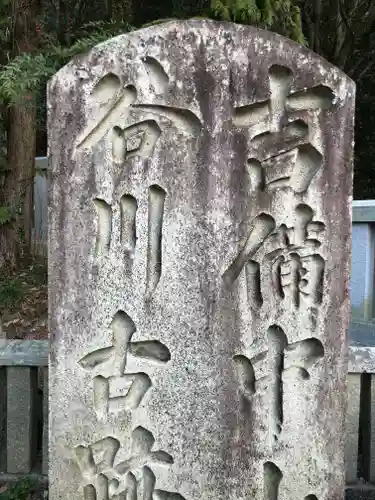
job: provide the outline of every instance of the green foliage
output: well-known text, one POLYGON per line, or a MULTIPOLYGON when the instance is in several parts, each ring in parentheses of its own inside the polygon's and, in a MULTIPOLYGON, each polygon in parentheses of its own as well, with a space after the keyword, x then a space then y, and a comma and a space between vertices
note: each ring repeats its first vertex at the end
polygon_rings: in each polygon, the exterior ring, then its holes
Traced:
MULTIPOLYGON (((36 482, 28 478, 25 478, 17 483, 15 486, 0 494, 0 500, 27 500, 33 492, 35 492, 37 488, 36 482)), ((0 295, 1 293, 1 287, 0 289, 0 295)), ((1 303, 1 297, 0 300, 1 303)))
POLYGON ((29 94, 36 91, 43 80, 48 78, 53 75, 56 70, 56 63, 52 62, 52 58, 48 58, 43 54, 32 54, 26 53, 21 56, 16 57, 3 67, 0 73, 0 99, 7 104, 15 103, 22 99, 28 98, 29 94))
POLYGON ((294 5, 293 0, 212 0, 211 7, 213 16, 217 19, 234 22, 242 24, 254 25, 264 29, 271 30, 288 37, 305 46, 306 42, 302 29, 300 9, 294 5))
POLYGON ((31 100, 31 95, 44 94, 44 86, 49 79, 63 66, 73 58, 92 49, 92 48, 114 36, 130 31, 133 28, 127 23, 122 21, 120 22, 111 21, 107 22, 96 22, 88 23, 79 30, 76 35, 76 40, 69 46, 65 46, 51 42, 46 45, 40 53, 25 53, 14 58, 2 67, 0 73, 0 100, 9 105, 15 104, 21 101, 26 101, 31 100))
POLYGON ((34 286, 47 285, 48 283, 48 267, 46 262, 42 257, 34 258, 32 263, 27 270, 29 271, 28 276, 29 276, 28 281, 30 285, 34 286))
POLYGON ((7 206, 0 206, 0 226, 8 223, 12 220, 13 216, 13 212, 11 208, 7 206))
MULTIPOLYGON (((9 105, 30 100, 30 95, 44 95, 43 87, 50 77, 61 67, 74 57, 88 51, 98 44, 103 42, 114 36, 131 31, 133 27, 124 20, 111 20, 107 21, 98 21, 86 23, 74 33, 74 38, 70 45, 62 45, 53 39, 46 37, 44 47, 37 53, 25 53, 4 64, 0 72, 0 100, 9 105)), ((208 17, 246 24, 251 24, 276 31, 290 37, 303 45, 305 41, 302 32, 300 14, 298 7, 294 6, 291 0, 212 0, 211 9, 208 13, 208 17)), ((169 18, 150 22, 143 26, 150 26, 176 18, 169 18)), ((0 41, 1 33, 5 36, 0 17, 0 41)), ((1 3, 8 0, 0 0, 1 3)))
POLYGON ((89 36, 90 34, 94 36, 104 36, 108 37, 115 36, 131 31, 135 28, 123 19, 118 20, 112 19, 113 20, 101 21, 94 21, 88 22, 82 25, 77 32, 76 38, 80 38, 85 36, 89 36))
MULTIPOLYGON (((0 147, 0 175, 10 170, 10 168, 6 158, 6 150, 0 147)), ((1 226, 1 222, 0 220, 0 224, 1 226)), ((1 220, 1 215, 0 218, 1 220)))
POLYGON ((221 19, 227 21, 240 22, 238 23, 257 24, 261 22, 261 12, 257 5, 255 0, 213 0, 212 5, 213 13, 221 19))
MULTIPOLYGON (((24 295, 24 288, 21 282, 17 278, 12 280, 6 280, 0 281, 0 305, 2 310, 6 309, 10 309, 19 304, 22 299, 24 295)), ((0 500, 3 500, 3 498, 0 493, 0 500)), ((4 497, 7 498, 19 498, 17 497, 4 497)))

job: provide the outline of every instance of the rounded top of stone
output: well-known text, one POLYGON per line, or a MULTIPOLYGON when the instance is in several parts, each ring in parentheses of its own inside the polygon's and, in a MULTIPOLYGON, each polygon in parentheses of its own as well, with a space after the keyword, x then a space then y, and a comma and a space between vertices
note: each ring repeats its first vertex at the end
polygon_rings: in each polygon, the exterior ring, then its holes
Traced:
POLYGON ((247 45, 251 43, 257 56, 281 53, 287 49, 298 54, 302 62, 309 64, 314 62, 318 72, 326 74, 332 72, 336 78, 345 82, 345 92, 352 94, 355 90, 355 83, 345 73, 311 50, 279 34, 251 26, 206 19, 192 19, 186 20, 169 20, 165 22, 155 24, 114 37, 97 45, 93 49, 74 58, 54 75, 50 81, 50 86, 62 77, 66 79, 68 74, 77 77, 77 71, 84 73, 88 65, 95 65, 104 54, 108 57, 119 50, 136 49, 137 53, 146 52, 154 45, 160 46, 168 42, 175 42, 190 35, 191 48, 196 51, 203 42, 207 44, 215 44, 216 48, 222 46, 224 51, 225 45, 247 45))

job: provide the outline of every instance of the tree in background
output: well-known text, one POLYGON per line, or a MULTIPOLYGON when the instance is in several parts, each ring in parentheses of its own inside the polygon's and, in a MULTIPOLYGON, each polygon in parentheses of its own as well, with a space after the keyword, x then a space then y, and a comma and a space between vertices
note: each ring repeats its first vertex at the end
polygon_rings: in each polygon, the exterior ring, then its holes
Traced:
POLYGON ((211 7, 211 12, 214 18, 221 20, 230 21, 243 24, 253 25, 279 33, 303 45, 306 43, 302 28, 300 9, 296 6, 292 0, 212 0, 211 7))
POLYGON ((31 201, 35 137, 37 155, 46 155, 45 87, 48 79, 73 57, 114 36, 165 18, 178 18, 203 17, 254 25, 277 32, 311 48, 352 77, 358 85, 357 110, 357 138, 355 176, 355 196, 360 197, 375 197, 375 174, 371 173, 372 161, 375 157, 375 134, 371 134, 374 118, 375 90, 371 84, 375 66, 375 0, 166 0, 155 2, 147 0, 37 0, 0 0, 0 175, 2 179, 0 197, 0 266, 6 261, 15 267, 21 251, 27 254, 30 248, 31 201), (20 16, 21 8, 26 15, 20 16))
POLYGON ((291 1, 266 0, 262 2, 251 0, 213 0, 212 5, 206 0, 179 0, 157 3, 127 0, 0 0, 0 39, 5 38, 7 42, 1 55, 0 96, 2 107, 1 123, 3 132, 2 140, 6 145, 6 154, 0 159, 2 180, 0 203, 0 266, 6 264, 17 267, 20 254, 24 256, 30 253, 32 217, 32 194, 36 148, 39 155, 46 153, 45 87, 48 79, 74 56, 87 50, 107 39, 163 17, 186 18, 197 15, 254 24, 277 31, 300 42, 304 41, 297 7, 293 6, 291 1), (12 28, 8 33, 6 20, 10 20, 12 28))
MULTIPOLYGON (((37 143, 45 150, 46 135, 45 90, 47 80, 62 66, 76 55, 107 39, 128 29, 121 20, 110 19, 108 2, 91 4, 87 1, 58 0, 55 2, 47 0, 45 5, 37 0, 0 0, 0 38, 2 42, 0 56, 1 69, 0 76, 0 267, 5 265, 16 269, 22 260, 30 256, 32 231, 34 169, 37 143), (88 17, 94 20, 94 26, 83 26, 88 17), (96 26, 95 17, 99 19, 107 19, 96 26)), ((111 9, 119 15, 113 2, 111 9)))
POLYGON ((375 198, 375 120, 374 116, 375 108, 375 88, 373 84, 375 75, 375 0, 302 0, 295 2, 300 7, 303 29, 309 47, 350 76, 355 82, 357 86, 354 180, 354 197, 358 199, 375 198))
MULTIPOLYGON (((17 266, 22 247, 29 247, 31 239, 32 217, 32 197, 34 173, 36 114, 36 109, 33 103, 33 93, 11 102, 3 98, 2 115, 2 128, 6 135, 6 156, 2 162, 1 208, 0 215, 3 224, 0 233, 0 264, 8 263, 13 266, 17 266)), ((36 29, 36 18, 38 10, 37 0, 13 0, 11 14, 8 18, 10 27, 3 38, 6 45, 5 53, 2 54, 3 59, 13 59, 23 54, 33 53, 37 49, 38 43, 36 29)), ((8 3, 4 2, 2 8, 6 7, 8 3)))

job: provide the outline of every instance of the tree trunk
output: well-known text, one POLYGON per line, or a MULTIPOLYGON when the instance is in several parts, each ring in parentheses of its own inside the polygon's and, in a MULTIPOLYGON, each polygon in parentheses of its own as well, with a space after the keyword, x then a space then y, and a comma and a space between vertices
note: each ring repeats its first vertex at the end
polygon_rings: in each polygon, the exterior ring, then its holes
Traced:
POLYGON ((10 169, 6 178, 4 191, 7 198, 5 204, 11 207, 14 215, 6 233, 8 238, 9 248, 6 244, 6 260, 14 267, 18 266, 20 256, 26 256, 30 253, 32 236, 33 214, 33 191, 35 167, 36 135, 36 110, 34 105, 28 104, 21 104, 9 108, 9 129, 7 141, 8 163, 10 169))
MULTIPOLYGON (((11 216, 9 223, 0 226, 0 265, 8 264, 12 267, 18 267, 20 258, 29 254, 31 250, 33 215, 33 192, 35 165, 36 137, 36 111, 33 99, 30 95, 28 100, 24 99, 9 108, 7 124, 7 157, 9 170, 6 172, 2 187, 1 205, 9 208, 11 216)), ((15 57, 25 52, 33 51, 36 46, 36 39, 35 23, 38 5, 36 0, 13 0, 13 47, 12 56, 15 57)))

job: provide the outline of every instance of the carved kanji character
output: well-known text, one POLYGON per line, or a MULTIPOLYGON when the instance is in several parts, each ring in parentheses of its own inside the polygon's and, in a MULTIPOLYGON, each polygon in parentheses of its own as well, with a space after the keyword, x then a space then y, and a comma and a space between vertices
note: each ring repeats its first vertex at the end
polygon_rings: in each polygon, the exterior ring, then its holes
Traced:
POLYGON ((313 211, 306 205, 301 204, 296 207, 295 225, 291 229, 282 224, 276 233, 270 236, 269 249, 265 257, 271 264, 271 281, 276 294, 283 300, 287 294, 295 307, 300 307, 301 297, 309 305, 318 305, 322 302, 323 282, 325 263, 323 257, 316 251, 321 245, 320 236, 326 227, 322 222, 313 220, 313 211))
MULTIPOLYGON (((110 132, 113 150, 113 157, 115 161, 120 162, 134 156, 145 158, 151 157, 161 132, 160 124, 157 117, 162 117, 170 121, 173 126, 183 134, 192 137, 197 137, 201 131, 202 125, 200 120, 195 113, 185 108, 161 103, 156 104, 138 102, 138 92, 134 85, 123 85, 122 78, 110 72, 101 78, 92 91, 91 99, 94 103, 100 100, 105 112, 99 113, 99 118, 97 122, 89 125, 78 142, 78 148, 90 148, 110 132), (136 120, 129 126, 122 126, 138 111, 144 111, 155 116, 155 119, 136 120)), ((168 86, 168 78, 159 62, 149 56, 143 60, 150 84, 149 88, 153 88, 156 94, 162 95, 166 93, 168 86)))
POLYGON ((243 397, 250 400, 260 388, 266 386, 268 390, 270 403, 269 410, 269 429, 272 444, 278 441, 283 425, 283 400, 284 396, 283 385, 283 376, 286 371, 293 371, 299 380, 308 380, 310 376, 309 369, 313 367, 319 359, 324 356, 324 349, 322 343, 316 338, 310 338, 290 344, 283 330, 278 325, 272 325, 267 332, 268 350, 257 355, 250 359, 242 355, 238 355, 234 357, 239 383, 239 387, 243 397))
POLYGON ((159 489, 155 489, 156 479, 152 469, 152 465, 168 465, 173 464, 173 456, 162 450, 153 450, 155 440, 151 432, 139 425, 132 433, 132 444, 129 458, 114 467, 115 458, 120 448, 120 443, 116 438, 107 437, 88 446, 78 446, 74 448, 75 458, 82 475, 84 500, 138 500, 185 500, 180 494, 159 489))
POLYGON ((248 161, 248 170, 251 181, 252 188, 261 190, 290 187, 297 193, 305 192, 322 164, 322 155, 309 140, 309 129, 305 119, 295 118, 295 112, 302 113, 328 109, 333 103, 333 93, 329 87, 320 85, 292 93, 290 92, 293 80, 293 74, 286 66, 273 65, 269 71, 270 98, 265 101, 234 108, 233 122, 235 126, 249 129, 251 139, 249 146, 253 152, 248 161))
MULTIPOLYGON (((166 193, 163 188, 155 184, 149 187, 148 192, 148 218, 147 233, 148 239, 146 263, 146 294, 149 298, 155 290, 161 277, 162 269, 162 233, 164 214, 164 208, 166 193)), ((124 194, 120 200, 120 240, 124 250, 127 271, 130 272, 132 267, 136 246, 137 237, 136 224, 136 218, 138 205, 136 198, 129 194, 124 194)), ((112 206, 102 199, 96 198, 94 202, 98 217, 97 222, 97 232, 95 253, 97 257, 106 257, 111 250, 112 242, 113 211, 112 206)))
POLYGON ((125 373, 128 355, 164 364, 170 360, 170 353, 167 347, 157 340, 134 342, 130 341, 137 329, 131 318, 124 311, 118 311, 111 324, 113 335, 112 346, 99 349, 92 352, 83 357, 79 362, 83 369, 96 372, 93 380, 94 402, 94 407, 99 418, 105 418, 109 411, 124 408, 137 408, 148 390, 152 386, 151 380, 146 373, 125 373), (124 395, 110 396, 110 385, 122 382, 122 391, 126 390, 124 395), (105 376, 100 372, 105 371, 105 376))
POLYGON ((271 287, 276 297, 281 300, 288 296, 294 306, 298 308, 302 300, 309 305, 319 305, 322 301, 325 260, 318 252, 321 242, 319 238, 325 227, 324 223, 313 220, 313 210, 305 204, 299 204, 295 210, 295 224, 292 228, 282 224, 275 230, 276 224, 274 218, 267 214, 261 214, 254 218, 245 244, 232 263, 223 275, 223 281, 230 286, 238 277, 241 272, 245 269, 250 306, 255 310, 263 305, 263 296, 261 288, 261 274, 263 273, 270 282, 271 287), (263 249, 262 263, 257 258, 257 254, 263 249))

